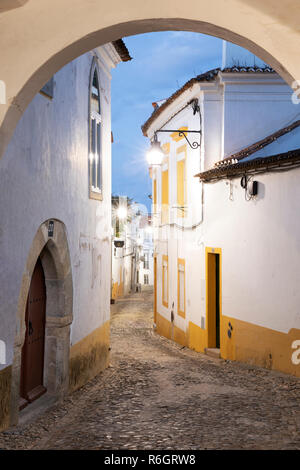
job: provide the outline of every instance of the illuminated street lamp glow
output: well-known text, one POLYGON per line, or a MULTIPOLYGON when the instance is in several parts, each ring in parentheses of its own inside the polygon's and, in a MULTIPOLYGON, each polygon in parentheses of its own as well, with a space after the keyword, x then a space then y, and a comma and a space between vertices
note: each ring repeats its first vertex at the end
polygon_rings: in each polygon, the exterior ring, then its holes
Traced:
POLYGON ((151 143, 151 147, 149 150, 146 155, 147 161, 150 166, 157 165, 161 165, 163 160, 164 154, 161 148, 160 144, 161 143, 157 141, 156 133, 154 139, 155 140, 151 143))
POLYGON ((117 217, 120 219, 126 219, 127 215, 127 208, 125 207, 119 207, 117 210, 117 217))

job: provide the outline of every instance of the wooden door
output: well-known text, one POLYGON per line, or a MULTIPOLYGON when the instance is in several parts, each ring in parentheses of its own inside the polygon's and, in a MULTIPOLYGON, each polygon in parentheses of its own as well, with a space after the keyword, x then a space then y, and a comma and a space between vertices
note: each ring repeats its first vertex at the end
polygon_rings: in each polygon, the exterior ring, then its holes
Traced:
POLYGON ((21 398, 20 403, 20 409, 24 408, 27 404, 32 402, 46 392, 46 388, 43 385, 44 359, 45 331, 46 297, 46 291, 44 273, 40 259, 38 259, 32 277, 27 302, 25 318, 26 329, 25 340, 22 350, 21 375, 20 394, 21 398))
POLYGON ((207 310, 208 348, 220 348, 220 263, 219 254, 208 253, 207 264, 207 310))
POLYGON ((157 258, 155 255, 154 260, 154 322, 156 325, 157 319, 157 258))

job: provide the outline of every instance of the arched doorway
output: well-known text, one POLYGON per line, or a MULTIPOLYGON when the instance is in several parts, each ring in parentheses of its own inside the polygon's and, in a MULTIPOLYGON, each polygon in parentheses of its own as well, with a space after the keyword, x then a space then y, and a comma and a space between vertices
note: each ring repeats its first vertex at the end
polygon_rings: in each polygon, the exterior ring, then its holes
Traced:
POLYGON ((19 299, 17 318, 17 334, 15 339, 14 356, 12 372, 11 412, 10 425, 18 423, 19 410, 44 394, 53 400, 61 398, 67 394, 69 386, 70 325, 73 319, 73 286, 70 257, 66 229, 64 224, 60 220, 52 219, 44 222, 39 228, 31 246, 23 276, 19 299), (54 223, 55 228, 50 230, 54 223))
POLYGON ((39 257, 35 266, 31 280, 27 301, 25 319, 25 339, 22 350, 21 368, 20 401, 20 409, 22 409, 29 403, 35 400, 45 393, 46 389, 44 385, 44 358, 45 336, 46 312, 46 288, 44 272, 40 257, 39 257))
POLYGON ((6 104, 0 106, 0 156, 2 156, 19 119, 34 96, 51 77, 66 64, 80 55, 98 46, 126 36, 149 32, 173 30, 192 31, 216 36, 228 40, 248 49, 271 66, 290 84, 300 76, 300 65, 298 59, 300 44, 300 36, 298 31, 299 9, 296 0, 292 0, 287 7, 284 1, 279 4, 278 0, 270 0, 263 2, 256 0, 219 0, 213 3, 199 0, 190 0, 187 4, 180 1, 164 2, 157 0, 142 3, 135 0, 116 0, 106 4, 97 0, 86 2, 82 0, 72 1, 46 0, 41 3, 37 0, 26 1, 20 8, 2 12, 1 19, 0 48, 3 53, 1 63, 1 80, 7 84, 6 104), (15 40, 10 39, 13 30, 15 40))

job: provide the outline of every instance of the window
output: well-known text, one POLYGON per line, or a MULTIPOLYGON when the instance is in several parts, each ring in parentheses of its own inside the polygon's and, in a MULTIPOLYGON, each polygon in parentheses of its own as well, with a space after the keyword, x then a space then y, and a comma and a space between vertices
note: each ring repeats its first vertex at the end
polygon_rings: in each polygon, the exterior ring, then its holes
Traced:
POLYGON ((183 316, 181 317, 185 318, 185 260, 182 259, 178 259, 178 311, 178 315, 183 316))
POLYGON ((144 285, 148 285, 149 283, 149 275, 148 274, 144 274, 144 285))
POLYGON ((164 255, 163 254, 162 261, 162 302, 165 307, 168 307, 168 260, 168 256, 164 255))
POLYGON ((99 79, 97 66, 94 60, 91 72, 90 99, 90 123, 89 158, 89 177, 90 197, 96 199, 102 200, 102 169, 101 146, 101 118, 100 95, 99 79))
POLYGON ((144 254, 144 269, 149 269, 149 254, 150 253, 146 252, 144 254))

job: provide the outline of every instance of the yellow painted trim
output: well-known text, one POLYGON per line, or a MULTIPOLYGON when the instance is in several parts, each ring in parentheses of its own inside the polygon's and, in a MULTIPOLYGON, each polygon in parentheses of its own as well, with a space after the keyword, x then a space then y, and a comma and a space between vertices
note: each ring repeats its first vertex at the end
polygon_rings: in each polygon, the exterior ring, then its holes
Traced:
MULTIPOLYGON (((300 348, 292 347, 293 343, 300 340, 300 329, 293 328, 287 333, 281 332, 223 315, 220 305, 220 351, 222 359, 234 360, 273 370, 277 370, 300 378, 300 364, 294 364, 292 360, 292 354, 296 355, 299 361, 300 355, 300 348)), ((156 332, 167 338, 179 342, 183 345, 184 341, 188 347, 198 352, 204 352, 208 346, 207 325, 205 330, 199 326, 189 321, 188 330, 186 333, 178 328, 157 312, 156 332)), ((222 249, 206 248, 206 255, 213 253, 220 255, 220 302, 221 300, 221 290, 222 286, 221 279, 221 259, 222 249)))
POLYGON ((168 256, 166 255, 162 255, 162 304, 167 308, 168 308, 169 292, 169 273, 168 256), (167 263, 167 302, 164 301, 164 285, 165 281, 164 276, 164 261, 168 262, 167 263))
POLYGON ((165 318, 159 313, 157 312, 156 334, 157 333, 161 335, 171 340, 172 340, 181 345, 186 346, 188 345, 188 341, 187 334, 182 330, 165 318))
POLYGON ((165 154, 166 155, 168 155, 170 152, 170 144, 171 143, 167 142, 165 143, 161 146, 162 150, 165 154))
POLYGON ((110 340, 110 321, 108 320, 85 337, 74 344, 70 348, 70 359, 80 354, 84 354, 90 350, 94 345, 100 341, 103 341, 108 344, 110 340))
POLYGON ((182 317, 183 318, 185 318, 186 314, 186 278, 185 261, 184 259, 178 258, 177 263, 177 305, 178 305, 177 309, 178 315, 182 317), (180 311, 180 274, 179 265, 183 265, 184 269, 184 311, 180 311))
POLYGON ((97 374, 108 366, 109 358, 110 336, 110 322, 108 321, 75 344, 71 346, 70 350, 69 373, 69 383, 70 391, 76 390, 97 374))
POLYGON ((188 346, 188 347, 198 352, 204 352, 206 347, 207 347, 207 334, 206 330, 197 325, 192 322, 189 322, 188 346))
POLYGON ((118 287, 118 297, 123 297, 124 295, 124 282, 121 282, 118 287))
POLYGON ((0 431, 1 431, 9 427, 10 423, 10 415, 12 404, 11 400, 12 384, 12 366, 8 366, 0 371, 0 431))
POLYGON ((178 155, 182 153, 186 154, 185 155, 184 158, 186 158, 187 154, 187 144, 184 144, 182 145, 176 149, 177 156, 178 155))
POLYGON ((172 339, 177 343, 183 346, 187 346, 188 342, 186 333, 175 325, 173 327, 173 337, 172 339))
POLYGON ((210 294, 209 290, 211 283, 209 280, 209 254, 219 254, 219 305, 220 327, 220 347, 222 347, 221 341, 222 341, 221 329, 222 319, 222 248, 206 247, 205 250, 206 277, 206 319, 207 341, 207 347, 215 347, 215 336, 216 330, 215 319, 211 317, 209 310, 209 302, 210 294))
POLYGON ((166 319, 158 312, 157 312, 156 331, 156 333, 160 334, 160 335, 165 337, 169 339, 172 339, 172 327, 171 322, 166 319))
MULTIPOLYGON (((229 317, 223 315, 222 320, 221 336, 222 334, 221 353, 222 358, 232 360, 253 364, 264 368, 281 371, 285 373, 300 377, 300 364, 294 364, 292 360, 292 354, 296 351, 292 347, 293 342, 300 339, 300 329, 293 328, 287 333, 281 332, 229 317), (230 339, 228 334, 229 328, 231 331, 230 339)), ((300 357, 300 351, 297 356, 300 357)))
POLYGON ((116 283, 113 283, 112 290, 112 299, 116 299, 118 296, 118 286, 119 286, 118 282, 114 282, 116 283))
MULTIPOLYGON (((175 132, 170 135, 170 137, 171 137, 173 141, 177 142, 185 138, 183 137, 185 136, 179 136, 179 132, 175 132)), ((187 126, 183 126, 178 129, 180 130, 188 130, 188 127, 187 126)))
MULTIPOLYGON (((300 329, 293 328, 287 334, 222 315, 222 319, 220 327, 221 345, 221 358, 234 361, 234 360, 273 370, 277 370, 300 378, 300 364, 294 364, 292 361, 292 355, 297 351, 299 351, 296 357, 300 358, 300 351, 292 348, 293 342, 300 339, 300 329), (231 337, 228 336, 229 322, 232 327, 231 333, 231 337)), ((190 348, 198 352, 204 352, 207 345, 207 331, 190 321, 187 334, 175 326, 161 315, 157 312, 156 332, 161 335, 167 338, 186 345, 190 348)))
POLYGON ((154 322, 156 325, 157 315, 157 255, 155 254, 153 255, 153 259, 154 267, 153 265, 154 273, 154 306, 153 304, 154 310, 154 322))

